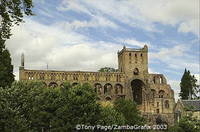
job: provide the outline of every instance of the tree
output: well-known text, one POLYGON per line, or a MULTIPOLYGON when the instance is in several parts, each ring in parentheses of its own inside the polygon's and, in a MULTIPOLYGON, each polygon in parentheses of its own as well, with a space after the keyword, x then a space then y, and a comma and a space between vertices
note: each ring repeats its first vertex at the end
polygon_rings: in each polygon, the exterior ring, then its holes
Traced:
POLYGON ((43 82, 22 81, 18 81, 13 83, 11 87, 6 89, 0 88, 0 131, 10 130, 11 131, 74 131, 77 124, 96 125, 100 118, 100 105, 96 101, 97 96, 93 89, 88 84, 78 85, 76 87, 72 87, 69 83, 64 83, 63 87, 53 88, 46 87, 43 82))
POLYGON ((122 113, 118 112, 115 108, 114 110, 114 107, 110 106, 104 106, 106 107, 101 107, 100 117, 101 115, 101 117, 99 121, 98 120, 98 124, 105 125, 124 125, 125 123, 125 119, 122 113))
POLYGON ((11 59, 10 54, 8 50, 5 46, 5 40, 10 38, 11 34, 11 27, 13 27, 15 25, 19 25, 20 22, 23 22, 23 19, 24 15, 33 15, 32 11, 31 10, 33 6, 32 4, 32 0, 1 0, 0 3, 0 87, 11 86, 11 84, 14 80, 13 70, 13 66, 11 63, 11 59))
POLYGON ((93 89, 88 83, 82 85, 78 85, 68 90, 68 101, 67 103, 68 109, 66 113, 69 113, 65 116, 67 116, 70 123, 71 124, 67 126, 68 128, 68 130, 73 130, 77 124, 83 124, 92 125, 96 125, 100 117, 99 112, 100 114, 100 105, 96 102, 97 100, 97 96, 93 89))
POLYGON ((194 99, 200 99, 200 85, 195 84, 197 83, 197 80, 193 74, 191 77, 190 75, 191 85, 192 89, 192 93, 191 94, 194 99))
POLYGON ((140 116, 140 113, 138 109, 137 110, 137 106, 136 103, 130 100, 121 99, 117 99, 114 103, 114 107, 118 112, 122 113, 125 118, 125 123, 129 125, 136 125, 134 124, 140 125, 144 123, 144 119, 140 116))
POLYGON ((200 123, 198 119, 192 116, 191 112, 190 114, 183 117, 182 117, 180 121, 173 126, 169 127, 169 128, 168 132, 199 132, 200 130, 200 123))
POLYGON ((0 40, 2 40, 9 39, 11 35, 11 27, 15 25, 19 25, 19 23, 23 22, 23 17, 26 15, 33 15, 32 10, 31 10, 33 6, 32 1, 33 0, 1 0, 0 3, 0 23, 1 21, 0 28, 0 40))
POLYGON ((102 72, 117 72, 119 70, 109 67, 103 67, 105 68, 101 68, 97 71, 102 72))
POLYGON ((180 86, 181 90, 179 94, 179 95, 181 98, 182 99, 190 99, 191 97, 191 100, 194 96, 194 98, 198 98, 199 87, 196 83, 197 81, 194 75, 191 75, 189 70, 185 69, 183 76, 182 75, 180 86))
POLYGON ((5 87, 8 86, 9 88, 14 80, 13 69, 13 65, 11 63, 11 59, 10 54, 8 50, 8 49, 5 48, 4 44, 5 40, 1 40, 0 38, 0 87, 5 87))

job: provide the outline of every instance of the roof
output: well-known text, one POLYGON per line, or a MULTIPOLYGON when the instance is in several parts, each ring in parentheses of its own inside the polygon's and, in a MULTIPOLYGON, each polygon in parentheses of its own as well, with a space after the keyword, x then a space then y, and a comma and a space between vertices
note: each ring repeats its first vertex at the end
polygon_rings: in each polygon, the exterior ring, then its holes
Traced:
POLYGON ((184 107, 189 108, 194 111, 200 111, 200 100, 181 100, 181 101, 184 106, 184 107))

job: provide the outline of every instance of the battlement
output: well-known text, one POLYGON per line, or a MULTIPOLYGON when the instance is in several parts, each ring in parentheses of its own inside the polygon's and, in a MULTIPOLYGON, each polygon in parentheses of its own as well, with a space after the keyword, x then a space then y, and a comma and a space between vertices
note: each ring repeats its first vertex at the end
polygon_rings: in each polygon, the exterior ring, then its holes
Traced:
POLYGON ((145 46, 142 48, 127 48, 125 45, 121 51, 118 51, 118 56, 122 54, 124 52, 148 52, 148 48, 147 45, 143 45, 145 46))

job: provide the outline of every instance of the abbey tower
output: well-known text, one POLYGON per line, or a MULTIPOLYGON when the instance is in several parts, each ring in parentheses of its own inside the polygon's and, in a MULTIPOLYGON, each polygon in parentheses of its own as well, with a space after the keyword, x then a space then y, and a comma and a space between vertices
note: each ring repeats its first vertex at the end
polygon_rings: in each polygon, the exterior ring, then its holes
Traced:
POLYGON ((32 70, 24 68, 24 55, 22 55, 22 63, 19 70, 20 75, 19 76, 20 80, 38 80, 43 81, 45 85, 49 87, 53 87, 62 86, 63 82, 68 81, 74 86, 78 84, 89 83, 94 87, 94 91, 98 94, 99 99, 103 101, 113 101, 118 98, 129 99, 137 103, 142 115, 146 117, 149 121, 155 124, 155 121, 158 116, 161 116, 164 120, 170 124, 173 124, 174 118, 174 108, 175 102, 174 97, 174 93, 167 81, 163 74, 152 74, 148 72, 148 48, 146 44, 144 47, 139 49, 127 48, 124 46, 122 50, 117 53, 118 57, 118 72, 95 72, 73 71, 63 71, 41 70, 32 70))

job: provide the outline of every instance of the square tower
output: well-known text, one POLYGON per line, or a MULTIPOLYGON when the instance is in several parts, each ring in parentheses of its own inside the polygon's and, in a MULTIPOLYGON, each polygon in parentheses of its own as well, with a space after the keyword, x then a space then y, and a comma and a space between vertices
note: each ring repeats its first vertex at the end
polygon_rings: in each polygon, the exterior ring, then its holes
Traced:
POLYGON ((148 48, 146 44, 143 48, 139 49, 127 48, 124 46, 122 50, 119 52, 118 53, 118 67, 120 72, 124 72, 129 77, 133 77, 134 75, 138 75, 143 76, 147 74, 148 74, 148 48))

